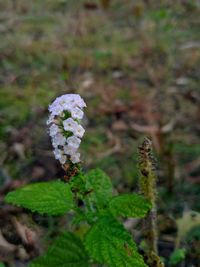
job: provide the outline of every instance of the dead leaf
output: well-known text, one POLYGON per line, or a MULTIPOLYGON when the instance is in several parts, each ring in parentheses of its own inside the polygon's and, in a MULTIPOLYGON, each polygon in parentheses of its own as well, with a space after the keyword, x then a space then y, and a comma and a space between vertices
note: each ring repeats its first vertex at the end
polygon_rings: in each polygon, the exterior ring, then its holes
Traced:
POLYGON ((28 245, 34 246, 36 242, 38 236, 37 236, 36 232, 35 232, 29 228, 25 225, 20 222, 15 218, 13 218, 13 222, 16 228, 17 233, 18 233, 21 238, 23 242, 24 243, 28 245))
POLYGON ((119 120, 115 121, 112 125, 112 129, 116 131, 126 131, 128 128, 127 124, 122 120, 119 120))
POLYGON ((177 225, 178 229, 178 233, 177 237, 176 246, 178 247, 180 243, 185 237, 190 230, 194 227, 199 225, 200 227, 200 213, 195 211, 189 210, 183 212, 183 216, 180 218, 176 220, 177 225))
POLYGON ((12 149, 20 159, 25 159, 25 149, 23 144, 21 143, 14 143, 12 149))

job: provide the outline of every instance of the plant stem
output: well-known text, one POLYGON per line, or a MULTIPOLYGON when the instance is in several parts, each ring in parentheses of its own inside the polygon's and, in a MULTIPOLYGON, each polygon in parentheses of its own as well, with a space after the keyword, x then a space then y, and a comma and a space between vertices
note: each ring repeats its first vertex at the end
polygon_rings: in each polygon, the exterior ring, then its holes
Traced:
POLYGON ((152 209, 144 220, 144 227, 143 229, 146 242, 148 248, 146 252, 147 254, 148 263, 152 266, 159 267, 164 266, 160 259, 158 255, 157 238, 157 211, 156 204, 157 192, 156 183, 157 177, 155 171, 155 160, 152 154, 152 143, 149 138, 145 138, 142 144, 139 148, 140 162, 139 160, 140 180, 140 184, 139 184, 141 192, 147 200, 149 200, 152 206, 152 209))

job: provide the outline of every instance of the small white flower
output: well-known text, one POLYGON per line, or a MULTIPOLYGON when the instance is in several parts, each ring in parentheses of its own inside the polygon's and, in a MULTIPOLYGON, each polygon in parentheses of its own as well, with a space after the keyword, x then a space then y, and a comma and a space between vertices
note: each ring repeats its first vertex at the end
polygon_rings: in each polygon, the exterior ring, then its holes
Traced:
POLYGON ((59 160, 62 156, 62 151, 60 149, 56 148, 53 152, 54 152, 55 158, 59 160))
POLYGON ((67 157, 64 155, 63 154, 59 160, 61 164, 65 164, 67 160, 67 157))
POLYGON ((72 163, 75 163, 73 164, 78 163, 80 162, 80 153, 74 153, 76 154, 71 155, 70 160, 71 158, 72 163))
POLYGON ((56 115, 60 115, 63 111, 63 107, 62 106, 58 104, 59 105, 55 105, 51 104, 53 105, 49 106, 49 110, 51 113, 51 114, 55 116, 56 115))
POLYGON ((62 146, 65 144, 66 140, 64 136, 61 134, 59 133, 55 135, 52 137, 52 143, 55 148, 59 146, 59 145, 62 146))
POLYGON ((77 149, 69 145, 65 145, 64 148, 64 152, 66 155, 70 155, 74 154, 77 150, 77 149))
POLYGON ((63 110, 70 111, 70 113, 73 108, 73 106, 65 99, 61 99, 59 103, 60 106, 62 106, 63 110))
POLYGON ((51 114, 50 115, 46 123, 48 125, 54 122, 54 120, 55 116, 51 114))
POLYGON ((75 94, 69 94, 65 95, 67 100, 70 104, 71 105, 74 107, 78 107, 82 108, 86 107, 86 105, 84 101, 80 96, 81 95, 75 94))
POLYGON ((72 137, 68 137, 67 140, 68 145, 74 148, 78 148, 81 142, 81 141, 78 137, 74 136, 70 136, 72 137))
POLYGON ((62 150, 61 149, 57 149, 57 148, 52 152, 54 152, 55 158, 60 161, 61 165, 62 164, 66 163, 67 159, 68 158, 64 155, 62 150))
POLYGON ((80 125, 78 125, 75 130, 74 133, 74 135, 80 138, 82 138, 85 132, 85 129, 80 125))
POLYGON ((60 131, 59 127, 55 124, 52 124, 49 129, 49 135, 52 137, 58 133, 60 132, 60 131))
POLYGON ((71 118, 69 118, 63 121, 64 130, 67 131, 73 132, 74 130, 78 125, 78 123, 71 118))
POLYGON ((71 114, 72 118, 77 119, 82 119, 84 114, 82 110, 80 108, 76 107, 71 110, 71 114))

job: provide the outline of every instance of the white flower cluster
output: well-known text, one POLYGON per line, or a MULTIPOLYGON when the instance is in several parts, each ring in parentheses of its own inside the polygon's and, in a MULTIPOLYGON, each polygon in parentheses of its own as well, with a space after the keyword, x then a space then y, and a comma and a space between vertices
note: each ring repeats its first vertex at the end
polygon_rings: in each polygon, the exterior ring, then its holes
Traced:
POLYGON ((80 162, 80 153, 77 152, 81 142, 81 138, 83 137, 85 130, 80 124, 80 120, 81 121, 84 115, 83 109, 86 105, 83 99, 77 94, 65 94, 55 99, 55 101, 49 106, 49 110, 50 114, 49 118, 47 121, 47 125, 49 125, 49 135, 51 136, 52 144, 54 148, 54 154, 56 159, 60 161, 61 165, 65 163, 69 160, 74 164, 80 162))

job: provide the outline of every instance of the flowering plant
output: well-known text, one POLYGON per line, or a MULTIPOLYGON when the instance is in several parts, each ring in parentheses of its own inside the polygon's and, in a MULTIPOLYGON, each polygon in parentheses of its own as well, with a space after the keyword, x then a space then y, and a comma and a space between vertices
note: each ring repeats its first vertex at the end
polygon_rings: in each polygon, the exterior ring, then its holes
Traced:
POLYGON ((64 215, 70 211, 73 215, 73 219, 71 225, 71 229, 81 228, 84 224, 83 233, 79 238, 75 233, 66 231, 59 237, 54 242, 46 253, 33 261, 30 266, 33 267, 55 267, 59 266, 68 267, 87 267, 97 265, 115 267, 142 267, 147 266, 139 253, 130 233, 124 227, 119 218, 142 217, 149 213, 152 206, 151 199, 145 199, 144 196, 133 193, 129 194, 113 195, 113 189, 110 178, 101 170, 95 169, 87 173, 83 173, 81 166, 80 154, 78 150, 85 131, 81 124, 84 114, 82 109, 87 106, 84 101, 79 95, 73 94, 67 94, 57 98, 49 107, 50 115, 47 122, 55 156, 67 173, 68 179, 31 184, 10 193, 6 196, 6 202, 21 206, 35 212, 52 216, 64 215))

